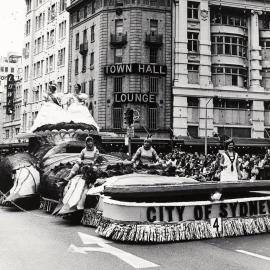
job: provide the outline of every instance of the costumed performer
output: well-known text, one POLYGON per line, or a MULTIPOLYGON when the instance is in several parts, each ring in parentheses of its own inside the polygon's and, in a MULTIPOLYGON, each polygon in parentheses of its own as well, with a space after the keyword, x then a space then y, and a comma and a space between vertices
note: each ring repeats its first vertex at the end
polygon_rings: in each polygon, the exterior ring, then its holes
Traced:
POLYGON ((136 152, 131 161, 131 163, 135 164, 135 167, 142 166, 154 166, 161 163, 161 160, 154 148, 152 146, 152 141, 150 138, 146 138, 144 141, 144 142, 143 146, 139 147, 136 152))
POLYGON ((80 155, 80 160, 73 166, 71 171, 68 177, 65 178, 66 181, 68 181, 77 174, 82 166, 95 164, 96 161, 99 155, 99 151, 95 145, 94 146, 94 141, 92 137, 88 136, 85 141, 86 146, 85 147, 81 152, 80 155))
POLYGON ((63 122, 70 122, 69 116, 67 115, 66 111, 62 108, 60 95, 56 94, 57 87, 55 83, 53 83, 49 84, 47 95, 45 93, 43 101, 45 101, 42 105, 41 109, 40 109, 32 127, 31 126, 30 132, 34 132, 37 128, 47 124, 55 124, 63 122))
POLYGON ((81 93, 81 85, 77 83, 74 87, 74 93, 70 99, 70 104, 67 110, 68 110, 71 120, 75 123, 83 123, 95 126, 99 131, 99 128, 96 122, 91 114, 87 108, 86 103, 88 99, 88 98, 87 94, 81 93))
POLYGON ((222 155, 221 158, 220 165, 222 169, 220 177, 220 182, 236 181, 240 179, 241 179, 241 173, 239 168, 238 155, 234 150, 235 145, 233 139, 228 139, 230 140, 225 141, 225 151, 222 155))
POLYGON ((63 194, 63 199, 59 203, 55 209, 53 213, 54 214, 62 215, 78 211, 83 210, 87 192, 89 188, 93 186, 95 179, 95 173, 97 169, 94 165, 96 160, 99 155, 99 152, 95 145, 92 137, 86 137, 86 147, 81 151, 80 155, 80 159, 73 167, 68 177, 65 178, 64 181, 68 181, 68 183, 64 189, 63 194))

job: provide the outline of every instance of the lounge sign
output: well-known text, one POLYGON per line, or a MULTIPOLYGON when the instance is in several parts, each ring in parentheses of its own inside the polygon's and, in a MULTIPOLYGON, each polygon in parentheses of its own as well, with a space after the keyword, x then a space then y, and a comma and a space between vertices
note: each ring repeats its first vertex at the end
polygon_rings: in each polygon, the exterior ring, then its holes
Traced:
POLYGON ((207 220, 213 218, 226 218, 247 217, 270 214, 270 200, 261 200, 257 201, 249 201, 237 202, 214 204, 201 205, 185 206, 154 206, 146 208, 146 220, 150 222, 160 221, 175 222, 183 221, 188 220, 207 220))
POLYGON ((14 113, 14 100, 15 88, 15 84, 14 75, 12 74, 8 74, 7 77, 7 90, 6 107, 6 114, 9 115, 10 115, 14 113))
POLYGON ((129 64, 119 64, 107 66, 104 67, 104 71, 105 75, 112 75, 131 74, 139 74, 146 75, 161 76, 165 76, 167 73, 167 67, 162 65, 145 64, 131 63, 129 64))
POLYGON ((114 96, 114 102, 117 103, 136 103, 143 104, 154 103, 156 102, 156 98, 155 95, 147 93, 116 93, 114 96))

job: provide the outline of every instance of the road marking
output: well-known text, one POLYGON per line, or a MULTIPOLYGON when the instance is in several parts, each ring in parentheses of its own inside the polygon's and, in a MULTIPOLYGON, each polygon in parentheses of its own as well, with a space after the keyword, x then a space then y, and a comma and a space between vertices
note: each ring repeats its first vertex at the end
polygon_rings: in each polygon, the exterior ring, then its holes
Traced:
POLYGON ((130 265, 134 268, 145 268, 156 267, 160 266, 149 261, 143 259, 130 253, 124 251, 120 249, 110 246, 109 243, 113 243, 112 242, 99 237, 97 237, 82 233, 78 232, 79 236, 84 244, 87 245, 92 245, 94 244, 100 246, 98 247, 90 247, 92 246, 84 247, 78 247, 73 244, 71 244, 68 250, 70 252, 80 253, 83 254, 87 254, 87 252, 101 252, 110 254, 117 257, 123 261, 130 265))
POLYGON ((238 252, 248 255, 262 259, 270 261, 270 257, 268 257, 254 253, 242 250, 235 250, 238 252))

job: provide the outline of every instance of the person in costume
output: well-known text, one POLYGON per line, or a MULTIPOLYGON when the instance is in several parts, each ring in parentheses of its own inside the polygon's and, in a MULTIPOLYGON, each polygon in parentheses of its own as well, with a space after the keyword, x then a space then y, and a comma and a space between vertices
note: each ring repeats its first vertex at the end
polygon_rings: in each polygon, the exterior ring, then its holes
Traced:
POLYGON ((150 138, 146 138, 144 141, 144 142, 143 146, 139 147, 131 161, 131 163, 135 164, 135 166, 144 165, 148 166, 155 165, 155 163, 161 163, 161 160, 154 148, 152 146, 152 141, 150 138))
POLYGON ((87 107, 87 104, 88 98, 87 94, 81 93, 81 86, 80 84, 76 84, 74 88, 74 94, 70 97, 69 104, 70 104, 67 109, 71 119, 74 123, 83 123, 95 126, 98 130, 99 129, 98 125, 89 111, 87 107))
POLYGON ((35 120, 33 125, 30 130, 30 132, 34 132, 37 128, 47 124, 55 124, 63 122, 70 122, 69 116, 67 115, 66 111, 62 108, 61 99, 60 95, 56 93, 57 87, 58 86, 54 83, 50 83, 52 84, 49 84, 48 91, 44 96, 43 100, 44 102, 35 120))
POLYGON ((234 140, 230 139, 225 142, 225 151, 222 155, 221 158, 220 165, 222 169, 220 176, 220 182, 236 181, 240 179, 241 179, 241 173, 239 167, 238 155, 234 150, 234 145, 235 147, 234 140))
POLYGON ((66 181, 68 181, 75 176, 79 172, 80 168, 87 165, 92 166, 96 161, 99 155, 99 151, 94 144, 94 142, 93 138, 89 136, 88 138, 87 136, 85 143, 86 143, 86 147, 81 151, 80 156, 80 160, 73 166, 71 171, 68 177, 65 178, 66 181))

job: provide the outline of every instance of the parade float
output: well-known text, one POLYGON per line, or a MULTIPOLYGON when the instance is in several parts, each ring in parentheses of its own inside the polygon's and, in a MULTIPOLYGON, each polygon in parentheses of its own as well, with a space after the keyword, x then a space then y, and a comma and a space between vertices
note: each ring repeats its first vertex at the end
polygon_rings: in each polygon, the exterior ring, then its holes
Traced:
POLYGON ((81 224, 88 226, 95 227, 97 233, 103 237, 118 241, 140 243, 159 243, 256 234, 270 232, 270 197, 267 192, 270 188, 269 180, 253 181, 200 182, 190 178, 174 176, 165 167, 134 168, 131 164, 123 162, 120 158, 106 154, 101 154, 94 167, 90 166, 84 168, 67 183, 63 182, 79 158, 79 154, 85 145, 85 140, 89 135, 93 137, 97 146, 102 147, 98 127, 86 107, 81 104, 82 98, 78 92, 74 103, 70 109, 62 109, 51 94, 47 101, 40 111, 29 135, 29 149, 27 153, 10 156, 2 160, 0 166, 0 173, 5 176, 0 183, 3 204, 11 203, 16 206, 19 200, 39 197, 41 200, 40 207, 50 213, 63 216, 71 215, 78 212, 82 213, 81 224))

